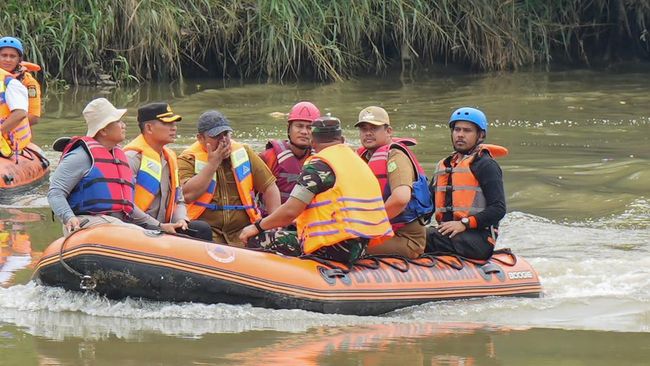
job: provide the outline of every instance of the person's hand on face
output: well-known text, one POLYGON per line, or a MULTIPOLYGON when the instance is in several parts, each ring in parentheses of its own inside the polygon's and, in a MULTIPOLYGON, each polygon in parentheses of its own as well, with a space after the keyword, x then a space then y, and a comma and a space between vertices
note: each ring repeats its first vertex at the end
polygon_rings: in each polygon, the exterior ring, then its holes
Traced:
POLYGON ((231 145, 231 141, 229 136, 229 132, 225 132, 215 137, 208 138, 206 144, 206 149, 208 152, 208 162, 216 169, 222 162, 224 160, 228 158, 231 152, 232 147, 231 145))

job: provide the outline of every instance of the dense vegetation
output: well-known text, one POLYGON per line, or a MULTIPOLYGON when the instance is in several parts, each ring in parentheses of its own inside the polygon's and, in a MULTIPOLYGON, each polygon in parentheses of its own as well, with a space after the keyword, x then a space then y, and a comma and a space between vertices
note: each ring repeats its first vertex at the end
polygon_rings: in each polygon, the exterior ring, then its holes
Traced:
POLYGON ((181 77, 185 74, 277 80, 300 78, 336 80, 360 73, 380 72, 403 63, 420 67, 442 62, 460 64, 473 70, 493 70, 516 69, 525 65, 548 65, 554 62, 589 65, 595 62, 611 63, 621 60, 647 60, 650 52, 650 35, 646 29, 650 16, 650 2, 646 0, 281 0, 187 0, 183 1, 165 0, 8 0, 0 11, 0 30, 3 35, 15 35, 23 40, 27 49, 27 59, 43 65, 49 79, 64 80, 73 83, 92 83, 108 76, 117 81, 181 77))

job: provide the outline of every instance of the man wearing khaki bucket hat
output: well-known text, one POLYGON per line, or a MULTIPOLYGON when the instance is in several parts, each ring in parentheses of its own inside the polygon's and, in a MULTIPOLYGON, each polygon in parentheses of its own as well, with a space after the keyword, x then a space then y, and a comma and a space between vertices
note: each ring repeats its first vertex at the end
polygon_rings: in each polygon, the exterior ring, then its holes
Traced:
POLYGON ((126 124, 121 120, 128 110, 115 108, 106 98, 98 98, 90 102, 82 111, 87 127, 87 135, 74 137, 62 144, 57 141, 54 148, 62 152, 60 163, 50 179, 50 186, 47 197, 53 212, 64 225, 65 236, 82 227, 108 223, 129 225, 124 220, 148 228, 157 227, 166 232, 172 232, 173 228, 159 222, 133 205, 133 178, 126 156, 118 144, 125 140, 126 124))

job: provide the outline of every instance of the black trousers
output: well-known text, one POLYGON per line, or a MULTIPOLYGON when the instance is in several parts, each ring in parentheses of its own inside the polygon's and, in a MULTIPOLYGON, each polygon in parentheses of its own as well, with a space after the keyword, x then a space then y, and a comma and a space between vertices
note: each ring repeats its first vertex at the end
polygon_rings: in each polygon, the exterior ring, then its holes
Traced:
POLYGON ((177 233, 193 237, 194 238, 203 240, 208 241, 212 241, 213 236, 212 235, 212 231, 211 226, 207 223, 201 220, 192 220, 188 222, 188 230, 176 229, 177 233))
POLYGON ((482 260, 487 260, 492 256, 495 246, 491 243, 492 239, 488 230, 468 230, 457 235, 452 238, 441 234, 436 227, 427 227, 427 233, 426 248, 425 252, 430 253, 438 252, 453 253, 468 258, 482 260))

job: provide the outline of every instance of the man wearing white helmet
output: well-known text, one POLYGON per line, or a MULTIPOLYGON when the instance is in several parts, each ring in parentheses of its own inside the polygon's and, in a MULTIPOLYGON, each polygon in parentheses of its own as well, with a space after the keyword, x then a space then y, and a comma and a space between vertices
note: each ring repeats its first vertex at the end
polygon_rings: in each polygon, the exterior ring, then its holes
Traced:
POLYGON ((282 204, 289 198, 291 192, 296 184, 296 181, 301 172, 302 167, 307 158, 312 155, 311 138, 311 126, 313 121, 320 117, 320 111, 312 102, 303 101, 294 105, 288 115, 287 140, 271 140, 266 145, 266 150, 259 155, 269 168, 277 179, 276 183, 280 191, 282 204))
POLYGON ((500 146, 483 144, 488 128, 487 118, 483 112, 475 108, 463 107, 453 112, 449 121, 452 142, 455 152, 438 163, 430 187, 434 196, 436 220, 439 224, 437 228, 429 228, 427 235, 427 248, 429 252, 457 254, 472 259, 487 260, 492 256, 498 233, 499 222, 506 213, 505 197, 501 169, 494 158, 507 155, 507 149, 500 146))

